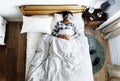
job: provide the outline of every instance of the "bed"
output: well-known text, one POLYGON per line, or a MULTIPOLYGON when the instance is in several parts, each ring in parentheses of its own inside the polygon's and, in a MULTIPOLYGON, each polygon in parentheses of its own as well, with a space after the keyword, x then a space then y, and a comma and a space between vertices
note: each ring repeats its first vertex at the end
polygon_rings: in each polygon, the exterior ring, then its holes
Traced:
POLYGON ((26 65, 26 81, 80 81, 93 81, 92 67, 91 62, 89 51, 89 47, 87 39, 84 33, 84 22, 82 18, 82 13, 85 10, 86 6, 70 5, 56 5, 54 6, 50 5, 44 6, 46 5, 40 5, 35 6, 31 5, 26 6, 24 5, 25 6, 20 6, 20 8, 23 14, 24 14, 23 19, 23 23, 21 33, 27 33, 27 38, 26 65), (73 12, 73 21, 80 30, 81 35, 77 39, 69 41, 69 44, 68 41, 62 40, 55 37, 51 36, 51 30, 53 29, 56 22, 62 20, 61 10, 62 11, 69 11, 73 12), (72 51, 68 54, 73 54, 75 55, 68 55, 70 56, 74 57, 73 58, 69 58, 67 54, 65 55, 68 51, 69 53, 71 49, 72 51), (78 47, 76 51, 76 48, 71 47, 71 45, 78 47), (64 51, 64 55, 63 56, 59 55, 64 51), (68 58, 60 58, 64 56, 68 58), (60 61, 58 60, 58 58, 59 56, 59 59, 63 61, 60 61), (66 67, 67 65, 67 69, 62 67, 66 67), (55 49, 58 48, 59 46, 59 49, 55 49), (58 50, 61 49, 62 51, 58 50), (56 56, 58 56, 57 59, 56 56), (78 60, 73 60, 76 59, 78 60), (57 44, 56 42, 57 40, 57 44), (52 53, 52 57, 51 55, 52 53))

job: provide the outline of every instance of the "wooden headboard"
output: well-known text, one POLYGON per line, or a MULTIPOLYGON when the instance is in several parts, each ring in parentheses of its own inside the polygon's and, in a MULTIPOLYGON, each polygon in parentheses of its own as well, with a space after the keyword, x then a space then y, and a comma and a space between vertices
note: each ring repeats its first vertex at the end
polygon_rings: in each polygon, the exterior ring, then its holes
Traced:
POLYGON ((42 14, 46 15, 50 14, 48 15, 53 14, 59 12, 66 11, 70 11, 74 13, 77 12, 81 12, 81 13, 85 11, 86 7, 87 6, 81 5, 24 5, 19 7, 21 11, 23 14, 24 15, 28 16, 33 15, 44 15, 42 14))

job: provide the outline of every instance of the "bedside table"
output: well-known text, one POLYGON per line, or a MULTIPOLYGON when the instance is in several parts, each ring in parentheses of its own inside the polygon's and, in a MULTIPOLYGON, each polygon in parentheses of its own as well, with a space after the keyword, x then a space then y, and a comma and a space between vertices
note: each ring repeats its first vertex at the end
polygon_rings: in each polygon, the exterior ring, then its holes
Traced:
POLYGON ((107 14, 105 13, 100 9, 93 9, 95 10, 91 13, 89 12, 89 8, 87 8, 83 14, 83 17, 85 21, 85 25, 86 27, 90 27, 95 28, 101 24, 105 21, 107 20, 107 14))

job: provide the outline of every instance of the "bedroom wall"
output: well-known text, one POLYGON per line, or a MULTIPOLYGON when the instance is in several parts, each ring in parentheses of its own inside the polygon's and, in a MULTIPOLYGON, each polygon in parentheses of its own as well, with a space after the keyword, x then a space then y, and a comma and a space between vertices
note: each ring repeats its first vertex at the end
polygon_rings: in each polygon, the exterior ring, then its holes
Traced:
MULTIPOLYGON (((22 24, 21 22, 9 22, 7 23, 6 38, 6 45, 4 46, 0 46, 0 81, 24 81, 25 71, 25 60, 26 54, 25 56, 26 49, 25 51, 26 45, 26 34, 20 34, 20 32, 22 24)), ((107 81, 107 77, 106 66, 107 63, 110 63, 109 53, 108 44, 107 40, 103 40, 100 36, 100 32, 98 31, 93 31, 91 28, 87 27, 86 27, 85 31, 86 33, 91 35, 94 36, 100 40, 100 41, 104 46, 106 54, 106 58, 105 63, 102 69, 94 75, 95 81, 107 81)))
POLYGON ((6 21, 18 21, 22 20, 22 14, 19 9, 19 6, 22 5, 86 5, 87 7, 94 6, 95 8, 98 7, 96 8, 100 7, 100 4, 105 0, 53 0, 55 1, 51 0, 10 0, 12 1, 6 0, 2 0, 0 3, 0 15, 4 17, 6 19, 8 20, 6 21))
POLYGON ((119 65, 120 65, 120 49, 119 51, 120 47, 120 41, 119 43, 120 39, 120 34, 119 36, 112 38, 108 39, 109 46, 110 48, 110 52, 111 60, 112 64, 119 65))

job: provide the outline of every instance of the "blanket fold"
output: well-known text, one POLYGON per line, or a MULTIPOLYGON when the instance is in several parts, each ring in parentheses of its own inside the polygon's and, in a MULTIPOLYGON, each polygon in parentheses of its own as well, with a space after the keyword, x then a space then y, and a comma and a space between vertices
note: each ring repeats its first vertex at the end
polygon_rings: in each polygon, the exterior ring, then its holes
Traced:
POLYGON ((34 56, 29 69, 28 72, 27 77, 27 81, 93 81, 93 77, 91 61, 89 51, 89 46, 87 40, 87 38, 83 35, 82 37, 82 35, 75 39, 69 40, 67 40, 63 39, 48 35, 43 35, 39 42, 37 51, 36 52, 35 56, 34 56))

